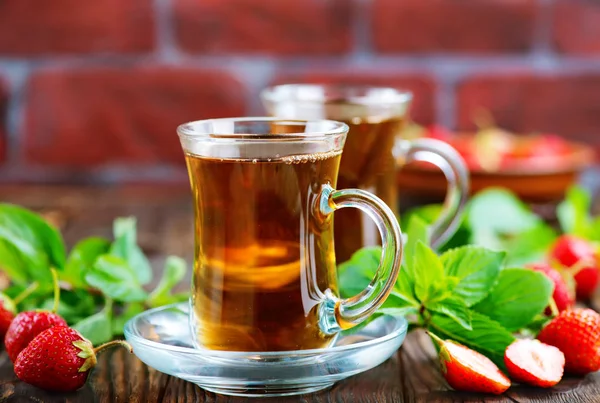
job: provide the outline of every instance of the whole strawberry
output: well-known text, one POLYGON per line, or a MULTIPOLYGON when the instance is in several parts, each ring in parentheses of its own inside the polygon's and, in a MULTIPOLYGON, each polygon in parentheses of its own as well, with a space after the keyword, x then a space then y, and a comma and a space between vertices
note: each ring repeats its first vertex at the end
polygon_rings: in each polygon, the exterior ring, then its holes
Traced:
POLYGON ((66 326, 67 324, 64 319, 55 313, 58 307, 59 297, 59 289, 58 280, 55 270, 52 271, 54 282, 54 292, 55 296, 53 311, 28 311, 19 313, 12 321, 6 333, 4 341, 7 353, 12 362, 14 363, 18 355, 33 339, 37 335, 47 329, 57 325, 61 325, 66 326))
POLYGON ((14 305, 10 299, 2 294, 0 294, 0 341, 4 340, 5 335, 9 327, 15 316, 15 309, 14 305))
POLYGON ((600 283, 600 270, 598 266, 598 261, 594 247, 586 240, 570 235, 562 235, 555 243, 551 249, 550 256, 568 269, 573 272, 574 277, 576 284, 576 290, 577 298, 581 300, 589 300, 600 283))
MULTIPOLYGON (((559 313, 571 307, 575 304, 573 280, 571 276, 569 283, 565 278, 570 275, 565 272, 565 277, 558 271, 546 263, 537 263, 528 265, 529 268, 536 271, 541 272, 547 276, 554 284, 553 298, 559 313)), ((550 309, 547 309, 546 313, 550 314, 550 309)))
POLYGON ((506 348, 504 359, 507 369, 511 378, 515 381, 528 384, 533 386, 546 388, 554 386, 562 379, 565 363, 565 358, 563 353, 558 348, 543 343, 538 340, 522 339, 514 342, 506 348))
POLYGON ((132 352, 131 346, 123 341, 116 341, 105 344, 95 349, 91 342, 84 338, 75 330, 66 326, 55 326, 37 335, 25 349, 19 354, 14 367, 15 373, 20 380, 47 391, 68 392, 74 391, 82 387, 86 382, 89 374, 97 362, 96 354, 101 350, 118 344, 125 346, 132 352))
POLYGON ((565 370, 571 374, 581 375, 600 370, 600 314, 590 309, 574 309, 564 311, 543 328, 537 338, 542 342, 554 346, 561 350, 565 356, 565 370))
POLYGON ((485 393, 501 394, 507 390, 511 385, 510 381, 491 360, 479 353, 453 341, 444 341, 432 334, 430 334, 435 343, 440 347, 439 354, 443 375, 450 386, 455 390, 485 393))

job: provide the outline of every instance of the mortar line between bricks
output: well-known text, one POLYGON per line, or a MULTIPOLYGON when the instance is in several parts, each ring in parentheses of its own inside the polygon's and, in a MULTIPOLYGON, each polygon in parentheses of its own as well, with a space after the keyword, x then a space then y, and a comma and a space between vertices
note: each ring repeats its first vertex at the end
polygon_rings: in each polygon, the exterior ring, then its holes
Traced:
POLYGON ((155 53, 158 59, 170 63, 179 62, 182 56, 175 39, 175 32, 173 24, 173 4, 172 0, 154 0, 153 6, 154 6, 155 25, 156 45, 155 53))

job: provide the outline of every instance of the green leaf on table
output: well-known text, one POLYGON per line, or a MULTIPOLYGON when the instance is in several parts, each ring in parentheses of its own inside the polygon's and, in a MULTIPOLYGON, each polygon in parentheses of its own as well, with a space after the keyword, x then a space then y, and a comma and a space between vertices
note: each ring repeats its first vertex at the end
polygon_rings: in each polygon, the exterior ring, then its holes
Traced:
POLYGON ((572 186, 567 192, 564 200, 557 206, 557 215, 561 228, 564 233, 572 234, 586 238, 590 235, 590 227, 591 219, 590 212, 592 201, 591 195, 583 188, 579 186, 572 186))
MULTIPOLYGON (((0 204, 0 240, 5 244, 1 247, 0 262, 0 267, 10 267, 5 271, 14 273, 15 269, 24 268, 28 274, 30 279, 46 282, 51 280, 49 268, 53 267, 59 270, 63 269, 65 262, 65 248, 63 240, 59 232, 38 215, 24 208, 9 204, 0 204), (14 266, 18 262, 22 261, 23 265, 14 266), (9 257, 9 253, 18 254, 9 257), (7 243, 11 247, 6 247, 7 243)), ((15 280, 22 279, 18 275, 15 280)))
POLYGON ((455 296, 449 296, 442 300, 427 304, 426 308, 431 311, 447 316, 452 319, 466 330, 472 330, 472 312, 471 312, 462 297, 455 296))
POLYGON ((110 248, 110 242, 105 239, 97 237, 91 237, 78 242, 73 248, 69 254, 64 271, 60 275, 61 280, 67 281, 73 286, 77 288, 86 288, 85 274, 90 270, 99 256, 107 253, 110 248))
POLYGON ((466 246, 454 249, 445 252, 441 257, 441 261, 447 276, 457 277, 459 281, 453 292, 460 297, 469 307, 479 302, 487 296, 496 280, 500 272, 501 266, 505 256, 505 252, 497 252, 477 246, 466 246))
POLYGON ((112 303, 109 301, 104 309, 80 321, 72 326, 75 330, 79 331, 82 335, 95 345, 101 344, 110 341, 112 338, 112 327, 111 323, 112 311, 112 303))
POLYGON ((462 326, 454 319, 446 315, 435 313, 432 316, 427 328, 442 339, 449 339, 457 342, 475 350, 483 354, 489 358, 501 368, 505 368, 504 359, 504 355, 505 349, 516 339, 511 333, 499 323, 478 312, 471 312, 471 323, 472 331, 462 326))
POLYGON ((143 303, 131 303, 126 305, 125 310, 121 313, 113 318, 112 323, 112 336, 118 336, 123 335, 125 323, 135 316, 145 311, 145 307, 143 303))
POLYGON ((415 293, 418 300, 425 301, 432 297, 440 286, 445 277, 443 265, 439 257, 426 245, 422 241, 418 241, 414 250, 413 265, 407 264, 407 270, 415 280, 415 293))
POLYGON ((351 297, 363 291, 370 283, 374 277, 380 264, 382 250, 381 247, 365 247, 354 253, 349 260, 343 263, 338 266, 338 271, 340 291, 341 296, 345 298, 351 297))
POLYGON ((178 300, 176 296, 172 295, 172 290, 184 277, 186 273, 186 261, 176 256, 169 256, 166 260, 162 277, 157 286, 149 295, 148 304, 151 307, 156 307, 177 302, 178 300))
POLYGON ((142 301, 147 298, 147 294, 142 288, 135 273, 125 260, 109 254, 98 257, 93 268, 85 274, 85 279, 88 284, 100 290, 107 296, 116 301, 130 302, 135 301, 142 301))
POLYGON ((133 217, 118 218, 113 222, 114 241, 110 250, 110 254, 121 258, 126 261, 133 270, 139 283, 143 285, 149 283, 152 279, 152 270, 148 260, 137 243, 136 226, 136 219, 133 217))
POLYGON ((536 316, 543 312, 547 306, 553 291, 553 282, 542 273, 522 268, 510 268, 501 271, 495 286, 487 297, 472 308, 475 310, 495 320, 509 330, 515 331, 526 326, 532 322, 536 316))

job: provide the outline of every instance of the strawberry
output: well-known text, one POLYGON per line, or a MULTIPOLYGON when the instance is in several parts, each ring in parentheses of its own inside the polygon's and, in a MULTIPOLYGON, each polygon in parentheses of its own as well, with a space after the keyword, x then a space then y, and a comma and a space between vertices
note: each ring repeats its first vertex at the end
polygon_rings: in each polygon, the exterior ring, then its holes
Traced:
POLYGON ((131 346, 124 341, 114 341, 95 348, 90 341, 82 337, 80 333, 73 329, 66 326, 54 326, 37 335, 19 355, 15 363, 14 369, 17 376, 22 381, 48 391, 69 392, 79 389, 86 383, 89 374, 97 362, 96 354, 108 347, 116 345, 122 345, 126 347, 132 352, 131 346))
POLYGON ((555 385, 562 379, 565 363, 565 356, 558 348, 542 343, 538 340, 522 339, 514 342, 508 346, 505 352, 504 360, 510 376, 515 381, 539 387, 547 388, 555 385))
POLYGON ((561 350, 565 356, 565 370, 571 374, 581 375, 600 370, 600 314, 590 309, 583 309, 579 309, 567 310, 562 312, 539 332, 538 339, 542 342, 554 346, 561 350))
POLYGON ((501 394, 507 390, 511 385, 510 381, 491 360, 481 354, 453 341, 445 341, 430 333, 430 335, 436 344, 440 347, 439 356, 444 377, 450 386, 455 390, 497 394, 501 394))
POLYGON ((595 250, 591 244, 585 240, 571 235, 562 235, 555 243, 551 249, 550 256, 568 269, 573 272, 576 284, 576 294, 578 299, 587 300, 592 296, 600 281, 600 272, 595 250))
MULTIPOLYGON (((573 280, 571 276, 569 283, 566 279, 570 275, 566 272, 564 277, 559 271, 553 268, 548 263, 534 263, 526 266, 529 268, 536 271, 541 272, 547 276, 554 284, 553 298, 559 313, 571 307, 575 304, 574 294, 574 288, 572 284, 573 280)), ((547 315, 551 312, 550 308, 547 308, 546 313, 547 315)))
POLYGON ((4 339, 6 333, 11 323, 15 316, 15 307, 13 302, 7 297, 0 293, 0 341, 4 339))
POLYGON ((5 338, 5 345, 8 355, 12 362, 15 362, 19 353, 39 334, 47 329, 57 325, 68 326, 64 319, 55 313, 44 311, 37 312, 33 311, 26 311, 18 314, 14 319, 7 330, 5 338))
POLYGON ((28 311, 19 313, 13 320, 8 329, 4 340, 7 353, 12 362, 14 363, 19 353, 41 332, 51 327, 58 325, 66 326, 67 324, 64 319, 55 313, 58 307, 59 297, 59 289, 58 280, 56 272, 52 270, 54 282, 54 306, 52 311, 28 311))

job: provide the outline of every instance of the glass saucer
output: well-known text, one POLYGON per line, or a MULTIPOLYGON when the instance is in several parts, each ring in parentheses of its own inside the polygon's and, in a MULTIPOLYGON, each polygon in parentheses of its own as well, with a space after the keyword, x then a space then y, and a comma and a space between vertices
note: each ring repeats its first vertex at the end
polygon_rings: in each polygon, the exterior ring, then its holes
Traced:
POLYGON ((192 382, 209 391, 225 395, 244 396, 283 396, 310 393, 332 386, 335 382, 370 369, 384 362, 401 346, 407 331, 407 322, 403 317, 381 316, 353 334, 341 335, 330 348, 279 352, 229 352, 194 348, 188 322, 189 304, 183 303, 149 310, 131 319, 125 326, 125 335, 128 342, 133 346, 134 352, 144 363, 164 373, 192 382))

